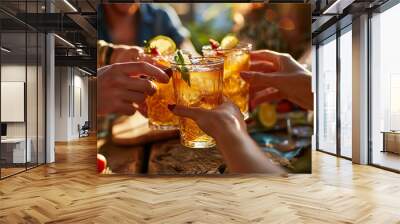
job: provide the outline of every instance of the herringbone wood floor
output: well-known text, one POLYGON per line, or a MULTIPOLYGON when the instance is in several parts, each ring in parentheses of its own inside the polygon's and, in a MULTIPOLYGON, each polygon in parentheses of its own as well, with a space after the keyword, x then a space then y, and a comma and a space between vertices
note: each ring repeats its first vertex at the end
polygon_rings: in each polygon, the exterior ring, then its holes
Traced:
POLYGON ((173 223, 374 223, 400 223, 400 175, 375 168, 366 166, 353 165, 348 161, 318 152, 313 153, 313 175, 292 175, 288 178, 247 176, 220 178, 213 177, 167 178, 152 178, 123 176, 97 177, 95 163, 96 146, 93 138, 67 144, 57 144, 57 163, 40 167, 10 178, 0 181, 0 223, 173 223))

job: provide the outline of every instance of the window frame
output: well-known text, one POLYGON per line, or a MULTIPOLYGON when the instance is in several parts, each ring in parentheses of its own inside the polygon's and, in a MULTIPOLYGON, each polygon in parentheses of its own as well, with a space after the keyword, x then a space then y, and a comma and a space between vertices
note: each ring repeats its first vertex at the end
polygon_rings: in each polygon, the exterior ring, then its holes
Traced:
POLYGON ((316 46, 315 58, 316 64, 316 80, 315 78, 316 84, 316 109, 315 113, 316 119, 316 139, 315 137, 316 145, 316 151, 322 152, 331 155, 348 160, 352 161, 352 158, 342 155, 341 151, 341 130, 340 105, 341 101, 340 92, 341 71, 340 58, 340 37, 348 32, 352 32, 352 23, 349 16, 346 16, 339 20, 332 26, 336 26, 336 31, 330 35, 325 38, 320 40, 315 44, 316 46), (319 100, 319 90, 320 80, 319 67, 320 69, 319 60, 319 48, 322 43, 326 44, 327 43, 335 40, 336 42, 336 98, 336 149, 335 153, 329 152, 325 150, 320 148, 319 137, 320 132, 319 127, 319 109, 320 109, 318 104, 319 100))
MULTIPOLYGON (((0 165, 0 180, 2 180, 27 171, 34 168, 38 167, 47 163, 47 109, 47 80, 46 82, 47 74, 47 33, 37 29, 25 23, 23 30, 19 30, 11 33, 19 33, 25 36, 25 59, 25 72, 24 115, 24 127, 25 133, 24 137, 25 143, 25 164, 24 169, 8 175, 4 176, 2 172, 2 168, 0 165), (36 89, 35 93, 36 101, 36 123, 36 135, 31 138, 36 138, 37 142, 36 149, 36 159, 35 163, 30 163, 29 166, 27 161, 28 133, 28 122, 27 99, 27 87, 28 81, 27 77, 28 73, 28 44, 28 33, 36 35, 36 59, 35 63, 36 67, 35 74, 36 72, 36 89), (39 83, 38 79, 39 73, 38 66, 43 66, 41 71, 43 86, 42 98, 43 115, 39 115, 39 83), (43 162, 39 162, 39 120, 43 122, 43 143, 41 151, 45 154, 41 155, 43 162), (39 63, 39 52, 43 53, 41 56, 43 63, 39 63), (39 40, 43 46, 39 47, 39 40), (40 34, 44 35, 39 39, 40 34), (38 116, 42 116, 40 120, 38 116)), ((10 33, 9 31, 4 31, 0 29, 0 47, 2 44, 2 33, 10 33)), ((0 52, 0 83, 1 81, 2 54, 0 52)), ((36 11, 39 12, 39 0, 37 0, 32 3, 36 3, 36 11)), ((0 11, 9 15, 12 15, 4 9, 0 8, 0 11)), ((11 16, 10 17, 18 22, 22 22, 18 18, 11 16)), ((27 13, 27 1, 20 1, 25 3, 25 10, 27 13)), ((0 159, 2 150, 0 145, 0 159)), ((48 9, 46 6, 46 13, 48 9)), ((0 112, 1 110, 1 104, 0 106, 0 112)), ((1 116, 0 119, 0 124, 1 123, 1 116)), ((1 28, 1 22, 0 27, 1 28)))

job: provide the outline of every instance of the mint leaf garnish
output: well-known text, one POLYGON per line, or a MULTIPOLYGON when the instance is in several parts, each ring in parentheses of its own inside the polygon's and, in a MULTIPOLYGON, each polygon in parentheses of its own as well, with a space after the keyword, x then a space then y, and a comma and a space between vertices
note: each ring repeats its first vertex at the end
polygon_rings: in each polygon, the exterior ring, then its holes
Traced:
POLYGON ((184 57, 180 49, 174 57, 175 62, 178 64, 177 68, 178 70, 181 74, 183 80, 190 86, 190 76, 189 69, 185 66, 185 62, 184 57))

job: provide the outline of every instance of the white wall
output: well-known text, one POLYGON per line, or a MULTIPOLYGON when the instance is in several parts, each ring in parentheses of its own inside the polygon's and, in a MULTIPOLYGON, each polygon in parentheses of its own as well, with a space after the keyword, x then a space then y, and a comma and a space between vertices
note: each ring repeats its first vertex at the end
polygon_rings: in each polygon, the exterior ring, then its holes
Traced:
MULTIPOLYGON (((26 73, 25 68, 26 70, 25 65, 11 64, 6 64, 1 66, 1 81, 7 82, 8 81, 12 82, 10 81, 26 82, 25 77, 26 73)), ((25 137, 25 122, 7 122, 7 137, 25 137)), ((36 97, 36 90, 35 88, 34 92, 28 92, 27 95, 29 97, 36 97)), ((28 73, 29 75, 34 68, 36 74, 36 68, 32 66, 28 66, 28 73)), ((1 108, 1 110, 7 110, 7 108, 1 108)), ((28 121, 33 120, 28 117, 28 121)), ((30 101, 32 100, 27 100, 30 101)))
MULTIPOLYGON (((1 68, 1 81, 18 81, 25 82, 25 64, 24 66, 16 64, 14 65, 2 65, 1 68)), ((16 122, 18 123, 7 123, 7 137, 25 137, 25 123, 21 122, 16 122)), ((6 108, 1 108, 1 110, 6 110, 6 108)))
POLYGON ((79 133, 77 128, 78 124, 83 125, 85 121, 88 121, 88 79, 87 77, 83 77, 81 72, 79 72, 79 70, 75 70, 74 73, 74 81, 73 83, 74 89, 72 98, 75 99, 73 103, 74 107, 72 110, 73 119, 72 120, 72 136, 74 137, 78 137, 79 133))
POLYGON ((69 69, 66 67, 56 67, 55 70, 55 141, 68 141, 69 126, 68 122, 69 112, 68 110, 69 106, 68 99, 69 101, 68 91, 69 93, 69 78, 68 74, 69 69))
MULTIPOLYGON (((6 122, 7 126, 7 138, 25 138, 25 134, 29 140, 31 150, 32 160, 34 163, 38 157, 40 163, 44 163, 44 153, 45 148, 44 135, 45 134, 44 127, 45 123, 44 118, 44 84, 43 80, 44 76, 41 65, 38 67, 29 65, 25 68, 25 64, 3 64, 1 67, 1 81, 18 82, 22 82, 26 83, 26 107, 22 106, 22 114, 26 109, 27 120, 22 122, 6 122)), ((10 110, 10 108, 1 108, 1 110, 10 110)), ((7 97, 6 95, 1 97, 7 97)))
POLYGON ((83 76, 84 74, 75 68, 67 67, 56 67, 56 77, 55 108, 55 117, 56 123, 55 141, 68 141, 76 139, 79 137, 78 129, 78 125, 83 125, 85 121, 88 121, 88 78, 83 76))

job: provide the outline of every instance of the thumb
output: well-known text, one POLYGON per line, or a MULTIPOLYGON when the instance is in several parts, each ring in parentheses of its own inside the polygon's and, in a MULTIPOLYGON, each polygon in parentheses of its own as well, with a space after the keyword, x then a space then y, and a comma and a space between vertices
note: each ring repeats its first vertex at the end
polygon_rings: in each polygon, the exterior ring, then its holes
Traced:
POLYGON ((202 108, 194 107, 188 107, 180 105, 170 104, 169 106, 168 104, 168 109, 173 113, 178 116, 180 116, 190 118, 193 120, 195 120, 202 116, 208 112, 208 110, 202 108))

